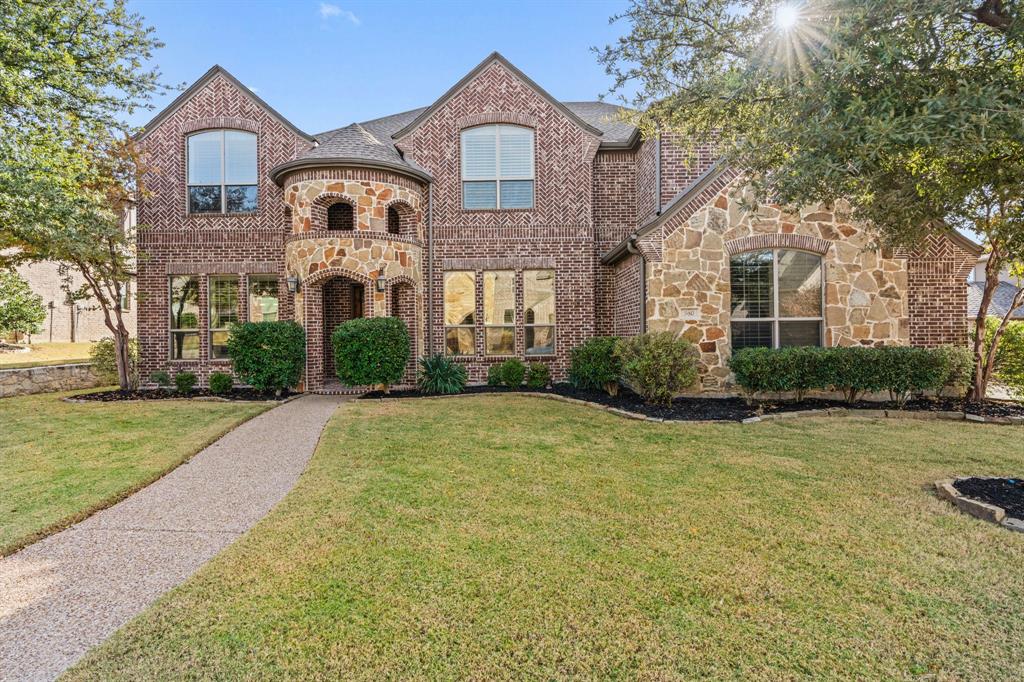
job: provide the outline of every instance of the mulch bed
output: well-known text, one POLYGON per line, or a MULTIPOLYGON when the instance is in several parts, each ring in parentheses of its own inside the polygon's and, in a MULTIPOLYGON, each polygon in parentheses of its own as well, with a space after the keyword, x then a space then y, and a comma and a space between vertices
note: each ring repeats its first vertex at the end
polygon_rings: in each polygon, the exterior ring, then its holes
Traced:
MULTIPOLYGON (((550 393, 595 403, 661 419, 681 421, 740 421, 750 417, 777 413, 818 409, 843 408, 882 410, 897 409, 894 403, 862 402, 850 405, 840 400, 806 399, 798 403, 790 401, 761 401, 749 406, 743 398, 710 398, 688 397, 675 399, 670 407, 648 405, 636 394, 623 387, 615 398, 601 391, 578 390, 569 384, 560 383, 546 389, 529 389, 515 390, 504 387, 466 386, 464 394, 532 392, 550 393)), ((1024 416, 1024 403, 972 403, 951 399, 910 401, 902 408, 907 411, 962 412, 994 417, 1024 416)), ((379 391, 362 394, 362 399, 427 397, 416 389, 392 390, 387 396, 379 391)))
POLYGON ((1003 508, 1008 516, 1024 520, 1024 480, 1011 478, 965 478, 954 481, 953 485, 959 493, 967 497, 1003 508))
POLYGON ((87 393, 74 396, 74 400, 106 402, 150 400, 208 399, 213 398, 231 401, 273 401, 285 399, 295 394, 293 392, 285 393, 278 397, 273 394, 268 394, 249 388, 234 388, 229 392, 215 395, 207 389, 195 389, 187 394, 181 394, 175 390, 163 389, 145 389, 122 391, 118 390, 87 393))

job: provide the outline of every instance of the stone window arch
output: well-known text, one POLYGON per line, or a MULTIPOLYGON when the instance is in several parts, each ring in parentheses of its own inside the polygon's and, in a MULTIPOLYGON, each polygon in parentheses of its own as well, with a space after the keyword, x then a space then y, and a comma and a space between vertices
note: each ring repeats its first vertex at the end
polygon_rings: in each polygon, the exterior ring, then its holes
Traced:
POLYGON ((822 255, 816 251, 782 248, 762 248, 736 252, 730 249, 730 331, 733 350, 752 347, 823 346, 824 322, 824 269, 822 255))

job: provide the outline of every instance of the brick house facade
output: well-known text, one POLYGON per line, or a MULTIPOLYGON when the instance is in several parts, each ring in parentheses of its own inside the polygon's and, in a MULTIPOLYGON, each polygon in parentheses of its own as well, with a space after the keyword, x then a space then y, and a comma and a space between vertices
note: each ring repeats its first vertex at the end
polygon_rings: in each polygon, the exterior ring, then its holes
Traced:
MULTIPOLYGON (((694 341, 701 350, 702 387, 709 390, 728 388, 726 362, 737 334, 770 333, 777 345, 819 330, 821 344, 934 344, 965 340, 966 274, 977 258, 977 247, 954 234, 937 236, 917 253, 884 253, 873 247, 871 231, 845 221, 841 211, 813 206, 792 214, 774 205, 748 214, 740 205, 743 176, 716 163, 709 147, 690 151, 667 136, 646 140, 616 116, 617 107, 599 102, 559 102, 495 52, 429 107, 307 136, 218 66, 213 68, 145 127, 139 139, 155 168, 149 184, 154 194, 140 203, 139 332, 144 380, 156 371, 195 371, 203 379, 230 366, 218 353, 227 323, 248 319, 295 319, 307 333, 306 389, 329 390, 334 382, 328 337, 337 324, 354 316, 395 315, 407 323, 416 356, 449 351, 468 368, 472 382, 484 380, 489 366, 510 357, 547 363, 556 379, 564 378, 571 349, 591 336, 668 329, 694 341), (771 279, 782 293, 773 304, 764 297, 771 279), (781 312, 798 304, 807 315, 787 317, 781 312), (737 262, 751 275, 737 280, 737 262), (750 316, 759 307, 779 314, 750 316)), ((411 361, 405 379, 412 382, 416 365, 411 361)))

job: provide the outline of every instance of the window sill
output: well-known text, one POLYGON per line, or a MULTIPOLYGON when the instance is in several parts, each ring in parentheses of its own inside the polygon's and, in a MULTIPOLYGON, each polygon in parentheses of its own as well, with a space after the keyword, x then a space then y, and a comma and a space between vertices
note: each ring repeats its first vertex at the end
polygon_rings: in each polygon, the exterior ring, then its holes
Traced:
POLYGON ((223 213, 217 212, 205 213, 186 212, 187 217, 192 218, 209 219, 224 218, 245 217, 258 216, 261 212, 257 209, 256 211, 242 212, 231 212, 223 213))
POLYGON ((472 209, 462 208, 458 210, 459 213, 468 214, 479 214, 512 213, 525 213, 536 212, 536 207, 532 207, 530 208, 507 208, 485 209, 472 209))

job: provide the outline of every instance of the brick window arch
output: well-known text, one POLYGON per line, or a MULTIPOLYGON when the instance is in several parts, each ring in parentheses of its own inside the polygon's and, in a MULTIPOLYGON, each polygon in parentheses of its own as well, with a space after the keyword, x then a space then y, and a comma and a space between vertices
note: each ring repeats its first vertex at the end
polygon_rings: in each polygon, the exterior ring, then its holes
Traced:
POLYGON ((401 217, 396 206, 389 206, 387 210, 387 231, 392 234, 399 234, 401 231, 401 217))
POLYGON ((327 230, 341 230, 350 231, 355 229, 355 215, 352 205, 344 201, 340 201, 330 205, 327 209, 327 230))

